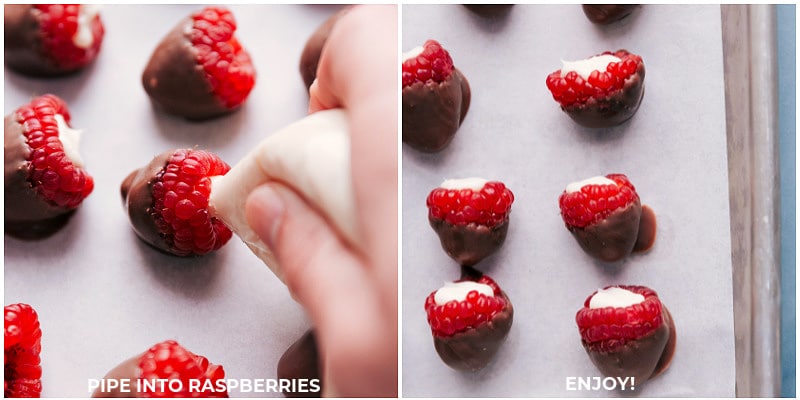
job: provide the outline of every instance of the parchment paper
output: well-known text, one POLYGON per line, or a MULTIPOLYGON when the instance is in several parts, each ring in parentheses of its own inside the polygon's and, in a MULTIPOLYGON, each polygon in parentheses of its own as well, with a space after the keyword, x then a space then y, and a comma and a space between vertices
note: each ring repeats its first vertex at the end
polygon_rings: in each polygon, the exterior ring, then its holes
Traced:
MULTIPOLYGON (((236 237, 212 256, 185 259, 166 255, 144 244, 135 235, 122 208, 119 187, 125 176, 160 152, 179 147, 195 147, 213 150, 232 166, 265 136, 307 115, 307 95, 297 67, 306 39, 338 6, 230 6, 238 22, 237 37, 250 53, 257 71, 256 85, 243 109, 229 116, 196 124, 155 111, 141 86, 140 77, 153 49, 178 21, 203 6, 187 5, 105 6, 100 11, 107 31, 98 60, 87 70, 77 75, 58 79, 31 79, 4 69, 4 115, 30 100, 32 96, 53 92, 66 100, 72 115, 72 127, 83 130, 81 153, 87 169, 95 178, 95 189, 64 230, 46 240, 27 242, 5 236, 5 304, 26 302, 38 311, 43 332, 42 342, 43 396, 86 397, 88 379, 102 378, 112 367, 163 340, 175 339, 190 350, 224 366, 228 379, 275 379, 277 362, 283 352, 311 326, 284 286, 236 237)), ((230 396, 281 397, 280 393, 251 393, 231 391, 230 396)))
POLYGON ((439 154, 425 155, 403 145, 403 341, 403 396, 408 397, 506 397, 510 396, 587 397, 639 396, 678 397, 734 396, 735 378, 728 191, 720 14, 718 6, 644 6, 625 21, 603 29, 588 22, 579 5, 515 5, 504 19, 486 19, 459 5, 407 5, 403 7, 403 48, 404 52, 433 37, 445 46, 472 86, 472 107, 451 145, 439 154), (425 297, 445 282, 459 279, 459 265, 445 254, 427 220, 426 195, 445 179, 472 176, 503 180, 515 195, 507 241, 499 252, 477 265, 505 290, 515 306, 515 320, 507 340, 491 364, 479 373, 458 373, 441 362, 434 349, 423 306, 425 297), (671 366, 663 375, 631 390, 568 391, 566 377, 601 377, 582 347, 574 317, 588 295, 597 289, 610 284, 642 284, 655 289, 672 314, 677 328, 677 349, 671 366), (657 240, 651 251, 611 265, 596 262, 583 252, 565 228, 559 214, 558 197, 569 182, 612 172, 627 173, 644 203, 653 208, 658 218, 657 240), (645 95, 638 113, 628 122, 614 128, 595 130, 580 127, 561 111, 545 86, 545 76, 561 67, 560 60, 576 60, 623 47, 642 56, 646 66, 645 95))

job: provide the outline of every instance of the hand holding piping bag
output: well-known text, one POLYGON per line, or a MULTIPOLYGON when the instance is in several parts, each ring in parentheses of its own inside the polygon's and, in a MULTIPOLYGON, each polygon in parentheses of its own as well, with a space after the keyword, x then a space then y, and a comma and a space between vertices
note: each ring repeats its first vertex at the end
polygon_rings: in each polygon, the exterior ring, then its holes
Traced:
POLYGON ((211 207, 287 285, 294 298, 306 309, 315 326, 321 360, 324 396, 367 397, 397 397, 397 231, 397 154, 398 94, 397 21, 396 6, 357 6, 346 12, 335 25, 322 51, 316 79, 310 89, 309 116, 267 138, 227 174, 213 183, 211 207))

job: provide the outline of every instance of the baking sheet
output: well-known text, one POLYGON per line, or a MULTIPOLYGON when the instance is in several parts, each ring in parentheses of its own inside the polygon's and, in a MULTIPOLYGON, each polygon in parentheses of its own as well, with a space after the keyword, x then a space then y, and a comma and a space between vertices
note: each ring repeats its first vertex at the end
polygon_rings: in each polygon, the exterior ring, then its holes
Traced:
POLYGON ((404 5, 403 10, 403 47, 405 51, 433 37, 449 49, 455 64, 470 81, 473 94, 470 112, 449 148, 430 156, 403 146, 403 397, 496 397, 517 396, 587 397, 638 396, 679 397, 734 396, 735 376, 728 185, 720 13, 719 6, 644 6, 622 23, 602 29, 589 23, 578 5, 547 6, 515 5, 504 19, 485 19, 458 5, 404 5), (475 374, 456 372, 442 363, 435 352, 423 308, 425 296, 459 275, 458 265, 442 251, 435 233, 427 224, 425 196, 445 178, 480 176, 504 181, 516 194, 507 241, 499 252, 478 265, 505 289, 515 307, 515 321, 507 340, 489 367, 475 374), (582 348, 574 317, 586 297, 599 287, 611 284, 644 284, 656 290, 673 315, 677 328, 677 349, 669 371, 632 391, 566 391, 566 378, 600 376, 582 348), (659 222, 655 247, 647 254, 632 256, 616 265, 598 264, 582 252, 561 222, 557 200, 567 183, 611 171, 628 174, 644 203, 654 208, 659 222), (545 76, 560 67, 560 60, 581 59, 600 52, 625 48, 642 56, 647 69, 646 91, 641 107, 632 120, 616 128, 592 130, 578 126, 561 111, 545 87, 545 76))
MULTIPOLYGON (((306 115, 307 95, 297 67, 305 41, 322 21, 338 10, 337 6, 302 5, 280 6, 230 6, 238 22, 237 36, 250 53, 257 71, 257 82, 244 108, 229 116, 196 124, 153 110, 139 79, 154 47, 178 21, 202 6, 188 5, 106 5, 100 12, 107 31, 99 58, 90 68, 75 76, 50 80, 27 78, 4 69, 4 111, 6 115, 36 95, 55 93, 67 101, 72 115, 72 126, 83 130, 81 151, 86 167, 95 179, 95 189, 64 230, 45 240, 28 242, 4 236, 4 304, 26 302, 38 311, 43 332, 42 342, 43 396, 87 397, 87 380, 101 378, 114 366, 163 340, 176 339, 188 349, 224 366, 228 379, 275 379, 278 358, 310 325, 302 310, 291 298, 283 284, 235 237, 221 250, 205 257, 185 259, 162 254, 137 239, 121 206, 119 185, 129 172, 148 163, 155 154, 178 147, 195 147, 213 150, 232 165, 264 137, 306 115)), ((279 393, 230 392, 231 396, 281 397, 279 393)))

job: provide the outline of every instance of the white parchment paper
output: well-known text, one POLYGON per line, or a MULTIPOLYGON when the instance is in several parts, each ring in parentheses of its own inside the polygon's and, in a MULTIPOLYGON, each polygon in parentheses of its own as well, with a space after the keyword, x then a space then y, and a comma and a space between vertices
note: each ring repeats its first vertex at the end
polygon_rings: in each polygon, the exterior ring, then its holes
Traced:
MULTIPOLYGON (((235 237, 221 250, 205 257, 184 259, 162 254, 137 239, 123 210, 119 191, 120 184, 129 172, 148 163, 154 155, 177 147, 195 147, 213 150, 232 166, 265 136, 307 115, 307 95, 297 67, 306 39, 338 6, 230 6, 238 22, 237 36, 252 58, 257 71, 256 84, 244 108, 230 116, 195 124, 154 110, 140 83, 141 74, 154 48, 178 21, 203 6, 183 5, 106 6, 100 10, 107 31, 98 60, 87 70, 75 76, 56 79, 31 79, 4 69, 4 111, 6 115, 38 94, 53 93, 68 101, 73 127, 84 131, 80 150, 87 169, 95 180, 95 189, 64 230, 45 240, 28 242, 5 236, 4 247, 5 304, 26 302, 38 311, 43 332, 42 342, 43 396, 88 397, 87 380, 102 378, 112 367, 163 340, 174 339, 192 351, 224 366, 227 378, 242 379, 276 378, 276 365, 283 352, 311 326, 282 283, 235 237)), ((280 393, 232 391, 231 396, 281 397, 280 393)))
POLYGON ((627 20, 604 29, 588 22, 579 5, 515 5, 505 18, 486 19, 459 5, 407 5, 403 7, 403 50, 408 50, 433 37, 445 46, 472 86, 472 106, 450 147, 435 155, 425 155, 403 145, 403 311, 403 393, 405 397, 492 397, 525 396, 569 397, 734 396, 735 377, 728 190, 720 13, 719 6, 643 6, 627 20), (507 240, 499 252, 477 265, 495 279, 508 295, 515 306, 514 326, 493 363, 478 373, 455 372, 440 361, 434 349, 423 306, 425 297, 444 283, 459 278, 459 266, 445 254, 427 220, 426 195, 445 179, 474 176, 502 180, 516 193, 507 240), (677 329, 677 349, 671 366, 663 375, 632 390, 567 390, 568 377, 600 377, 583 349, 574 317, 586 297, 599 287, 613 284, 640 284, 654 288, 673 315, 677 329), (628 174, 643 202, 653 208, 658 218, 657 241, 651 251, 612 265, 596 262, 584 254, 564 226, 559 214, 558 197, 568 183, 597 175, 617 172, 628 174), (576 60, 623 47, 642 56, 646 67, 645 96, 635 117, 618 127, 596 130, 580 127, 561 111, 545 86, 546 75, 560 68, 560 60, 576 60))

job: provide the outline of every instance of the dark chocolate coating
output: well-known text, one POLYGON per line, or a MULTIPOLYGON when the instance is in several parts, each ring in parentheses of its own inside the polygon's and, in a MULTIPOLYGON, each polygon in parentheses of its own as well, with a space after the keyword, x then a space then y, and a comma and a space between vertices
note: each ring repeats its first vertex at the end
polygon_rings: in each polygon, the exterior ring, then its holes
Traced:
POLYGON ((123 391, 119 388, 115 388, 107 391, 102 391, 98 387, 91 395, 92 398, 129 398, 140 397, 137 388, 136 382, 139 377, 139 372, 138 368, 139 362, 144 353, 143 353, 124 361, 107 373, 102 379, 117 380, 119 381, 124 380, 131 383, 127 391, 123 391))
POLYGON ((15 113, 5 117, 4 159, 5 167, 4 183, 5 189, 4 193, 5 233, 21 239, 40 239, 52 235, 65 225, 74 212, 75 208, 68 208, 52 204, 41 197, 28 180, 31 164, 26 161, 30 154, 31 150, 27 144, 23 131, 23 127, 16 120, 15 113))
POLYGON ((505 340, 513 322, 513 306, 504 291, 500 294, 506 301, 506 308, 495 316, 489 321, 477 327, 453 335, 449 337, 441 337, 434 335, 434 346, 441 359, 450 367, 457 370, 474 372, 482 369, 489 364, 505 340))
POLYGON ((472 223, 465 225, 454 225, 443 220, 429 217, 429 223, 439 236, 442 247, 448 255, 462 265, 471 266, 476 264, 496 251, 502 246, 507 235, 509 220, 507 219, 503 222, 492 227, 472 223))
MULTIPOLYGON (((74 73, 82 69, 85 65, 74 65, 66 66, 57 64, 53 58, 48 55, 43 46, 42 38, 38 16, 42 13, 32 5, 6 4, 4 8, 4 51, 5 63, 9 68, 26 75, 37 77, 55 77, 74 73)), ((103 34, 103 28, 98 19, 92 23, 93 35, 103 34)), ((96 54, 99 48, 99 44, 95 44, 89 51, 96 54)))
POLYGON ((465 7, 476 14, 480 15, 484 17, 499 17, 507 14, 510 10, 513 4, 464 4, 465 7))
POLYGON ((173 152, 172 150, 157 155, 147 166, 134 171, 127 176, 121 185, 121 191, 123 206, 128 215, 134 230, 139 238, 154 247, 168 253, 172 253, 171 249, 160 234, 154 218, 152 187, 157 174, 165 167, 173 152))
POLYGON ((642 205, 642 213, 640 219, 640 223, 636 243, 633 249, 633 253, 640 252, 646 252, 650 250, 655 242, 656 236, 657 220, 654 212, 648 205, 642 205))
POLYGON ((584 343, 584 347, 591 360, 603 375, 611 377, 634 377, 637 385, 642 383, 656 376, 668 368, 675 350, 676 342, 676 335, 674 322, 667 308, 662 303, 662 310, 664 317, 664 321, 661 326, 649 334, 635 340, 629 341, 614 351, 608 352, 595 351, 584 343))
POLYGON ((309 330, 286 350, 279 360, 277 367, 277 375, 278 379, 308 379, 306 380, 317 379, 320 383, 320 390, 316 392, 283 392, 284 396, 292 398, 297 397, 321 397, 322 389, 322 376, 318 348, 314 331, 309 330))
POLYGON ((351 7, 346 7, 331 16, 319 26, 315 32, 310 36, 305 45, 301 55, 299 66, 300 73, 307 90, 311 85, 316 77, 318 65, 322 50, 335 24, 351 7))
POLYGON ((624 208, 616 210, 601 221, 582 228, 569 227, 570 231, 586 253, 597 259, 608 262, 618 261, 631 253, 637 240, 641 214, 641 207, 639 199, 624 208))
POLYGON ((403 142, 419 151, 431 153, 444 149, 451 141, 468 111, 471 99, 471 92, 468 81, 458 69, 454 69, 452 74, 442 83, 430 81, 426 83, 417 82, 402 89, 402 116, 403 120, 402 137, 403 142))
POLYGON ((192 120, 203 120, 226 114, 234 110, 226 108, 224 103, 213 94, 211 85, 207 80, 202 66, 195 61, 196 52, 188 36, 191 29, 192 19, 188 17, 180 22, 160 43, 153 53, 142 75, 142 85, 153 103, 166 112, 192 120))
POLYGON ((619 5, 601 4, 585 4, 581 6, 587 18, 592 22, 599 25, 608 25, 621 20, 629 16, 640 5, 634 4, 619 5))
POLYGON ((632 117, 638 109, 644 94, 644 86, 645 70, 644 63, 640 63, 635 74, 628 79, 621 90, 616 91, 604 98, 590 98, 584 103, 570 105, 562 108, 574 121, 583 126, 591 128, 604 128, 619 125, 632 117))

